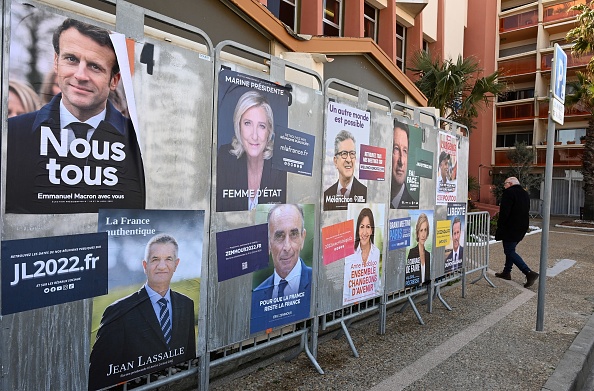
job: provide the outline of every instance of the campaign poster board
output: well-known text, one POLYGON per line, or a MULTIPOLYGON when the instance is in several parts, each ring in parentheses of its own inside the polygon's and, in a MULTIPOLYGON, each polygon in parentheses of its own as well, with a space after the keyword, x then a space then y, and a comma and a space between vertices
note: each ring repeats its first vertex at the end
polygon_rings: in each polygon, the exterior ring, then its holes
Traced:
POLYGON ((216 183, 216 212, 222 212, 252 210, 260 204, 286 203, 287 171, 294 169, 293 164, 283 164, 282 157, 280 164, 274 164, 275 145, 281 142, 290 143, 284 152, 297 158, 291 159, 286 156, 284 158, 301 162, 299 169, 305 176, 309 170, 302 159, 297 159, 305 154, 313 156, 313 147, 311 138, 304 137, 306 145, 299 144, 301 133, 288 130, 288 108, 291 98, 291 88, 249 75, 222 68, 218 75, 217 150, 216 183))
POLYGON ((434 212, 433 210, 412 210, 408 212, 411 220, 411 237, 410 245, 406 251, 405 287, 412 287, 422 285, 431 280, 431 257, 433 246, 433 241, 432 237, 434 212))
POLYGON ((253 282, 250 324, 250 334, 272 329, 296 322, 310 317, 311 299, 313 280, 312 266, 313 262, 313 247, 315 230, 315 208, 313 204, 307 204, 299 205, 303 212, 303 222, 295 204, 285 204, 281 205, 258 205, 256 212, 256 224, 268 224, 269 251, 269 266, 253 274, 253 282), (282 212, 277 215, 273 215, 275 209, 282 212), (282 280, 286 281, 284 288, 282 280))
POLYGON ((2 315, 10 314, 99 296, 107 293, 107 235, 102 233, 2 241, 2 311, 2 315))
POLYGON ((146 200, 144 170, 138 137, 139 133, 129 61, 135 53, 130 53, 124 36, 76 19, 69 19, 46 10, 13 2, 11 16, 11 34, 9 66, 9 111, 7 143, 5 212, 23 214, 52 214, 95 213, 101 208, 144 208, 146 200), (63 29, 59 37, 60 55, 56 54, 52 42, 52 36, 61 25, 63 29), (37 38, 32 42, 30 29, 36 29, 37 38), (31 52, 37 52, 36 62, 31 59, 31 52), (76 77, 77 72, 85 77, 76 77))
POLYGON ((446 132, 440 131, 438 137, 437 162, 437 169, 436 178, 437 182, 436 193, 436 205, 444 205, 449 202, 457 202, 457 190, 458 146, 457 136, 446 132))
POLYGON ((343 305, 348 305, 378 296, 382 293, 382 257, 384 238, 385 204, 350 204, 347 213, 354 225, 354 253, 345 258, 344 265, 343 305))
MULTIPOLYGON (((362 152, 373 153, 372 149, 363 146, 369 146, 371 121, 370 112, 361 110, 335 101, 328 101, 326 112, 326 135, 325 156, 323 172, 323 211, 330 211, 340 210, 345 211, 350 203, 367 203, 367 186, 359 181, 361 169, 360 164, 362 152)), ((369 166, 365 159, 364 166, 369 166)))
POLYGON ((463 258, 465 241, 466 223, 466 213, 467 207, 466 203, 447 203, 447 220, 450 227, 451 237, 450 245, 446 246, 445 267, 444 269, 446 273, 452 272, 461 269, 463 265, 463 258))
POLYGON ((101 389, 150 373, 169 367, 196 357, 196 343, 200 296, 205 211, 155 210, 115 210, 101 209, 98 216, 98 231, 107 232, 109 244, 108 271, 108 295, 93 299, 93 307, 90 362, 89 371, 89 390, 101 389), (158 301, 164 293, 168 301, 169 320, 171 324, 171 341, 167 341, 159 319, 167 319, 160 310, 158 301), (177 243, 177 250, 171 238, 177 243))

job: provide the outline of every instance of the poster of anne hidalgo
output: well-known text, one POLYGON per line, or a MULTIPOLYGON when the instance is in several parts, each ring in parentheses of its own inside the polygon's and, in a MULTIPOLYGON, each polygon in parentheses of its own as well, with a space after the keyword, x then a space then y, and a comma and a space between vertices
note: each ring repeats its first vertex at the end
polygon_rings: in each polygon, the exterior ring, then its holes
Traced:
POLYGON ((100 208, 145 208, 144 170, 135 125, 137 125, 126 40, 124 36, 84 22, 12 2, 9 82, 9 110, 7 148, 6 191, 6 213, 37 214, 94 213, 100 208), (38 39, 33 41, 28 31, 31 20, 37 20, 38 39), (39 58, 37 62, 31 60, 30 46, 34 46, 39 58))
POLYGON ((290 88, 248 75, 235 72, 225 68, 219 72, 218 96, 217 139, 218 143, 216 181, 216 208, 217 212, 251 210, 259 204, 286 203, 287 172, 273 168, 272 160, 275 138, 275 127, 288 127, 288 108, 290 100, 290 88))

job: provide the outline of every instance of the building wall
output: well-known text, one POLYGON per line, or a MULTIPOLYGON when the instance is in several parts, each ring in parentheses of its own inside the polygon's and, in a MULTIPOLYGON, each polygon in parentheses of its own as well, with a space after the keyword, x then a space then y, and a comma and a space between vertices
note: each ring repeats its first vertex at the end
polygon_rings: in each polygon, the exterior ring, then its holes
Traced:
MULTIPOLYGON (((497 14, 497 0, 484 0, 482 1, 469 1, 468 6, 468 14, 472 16, 468 18, 468 26, 465 33, 464 57, 475 56, 486 74, 490 74, 496 70, 496 37, 498 19, 497 14)), ((480 113, 476 124, 477 128, 470 134, 469 176, 480 179, 480 192, 472 196, 475 201, 479 198, 481 202, 494 203, 491 192, 491 178, 489 174, 493 155, 495 122, 494 117, 494 110, 490 108, 480 113)))

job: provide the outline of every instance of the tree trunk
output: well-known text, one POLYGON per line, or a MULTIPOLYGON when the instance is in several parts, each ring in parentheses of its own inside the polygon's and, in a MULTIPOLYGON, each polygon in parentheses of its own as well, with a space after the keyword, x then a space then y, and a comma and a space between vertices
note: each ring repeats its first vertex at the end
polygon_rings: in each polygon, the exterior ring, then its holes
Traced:
POLYGON ((584 150, 582 160, 583 188, 584 190, 584 219, 587 220, 594 221, 594 113, 589 119, 588 127, 586 130, 586 134, 584 146, 584 150))

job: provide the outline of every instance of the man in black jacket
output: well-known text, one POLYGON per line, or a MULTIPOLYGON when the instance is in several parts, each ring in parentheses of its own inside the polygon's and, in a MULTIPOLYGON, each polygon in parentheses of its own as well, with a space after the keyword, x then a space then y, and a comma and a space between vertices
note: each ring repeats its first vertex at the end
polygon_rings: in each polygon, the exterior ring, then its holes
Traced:
POLYGON ((529 195, 520 185, 519 180, 515 177, 510 177, 505 180, 504 185, 505 189, 501 199, 499 216, 495 238, 502 241, 503 246, 506 259, 504 268, 501 273, 495 273, 496 277, 508 280, 511 280, 511 271, 514 264, 525 274, 527 280, 524 286, 527 288, 533 285, 538 278, 539 274, 531 270, 521 257, 515 250, 518 243, 524 238, 529 226, 529 214, 530 204, 529 195))

